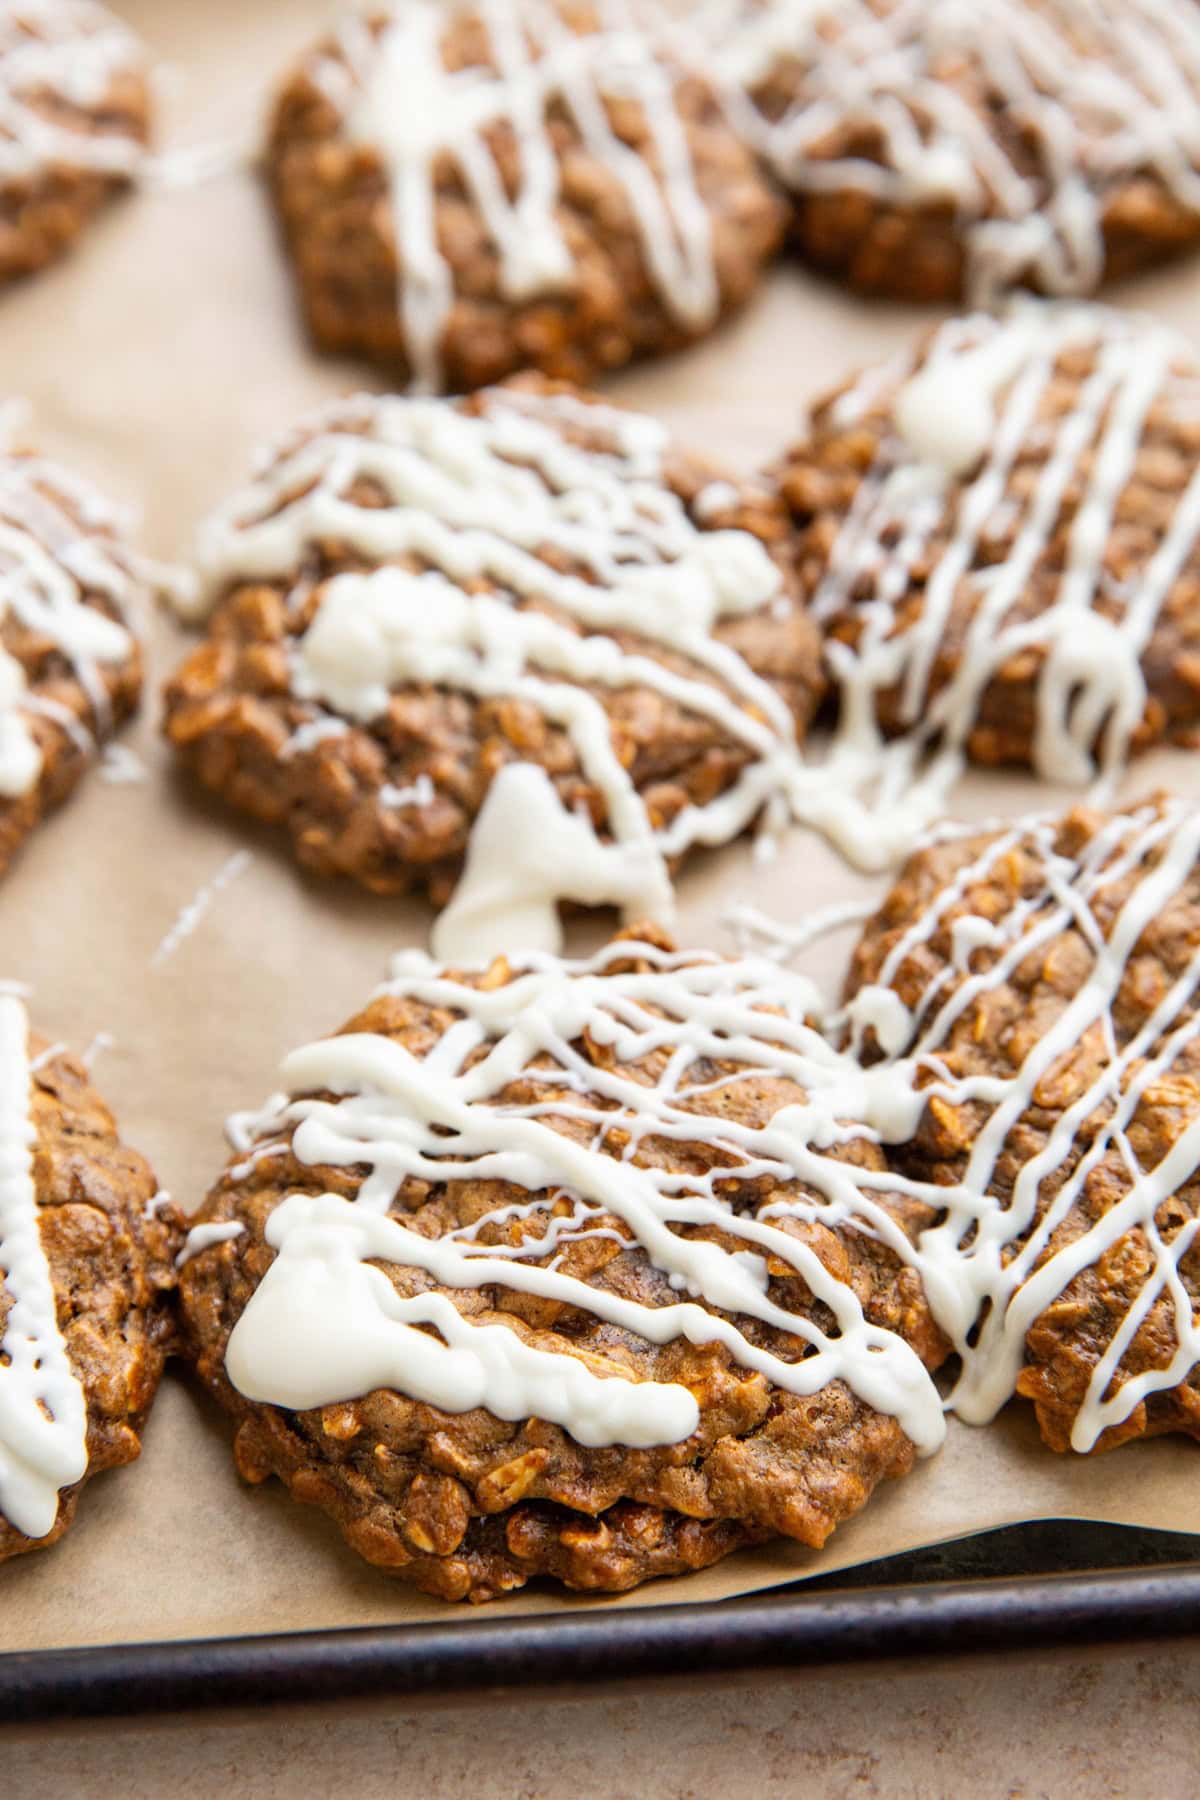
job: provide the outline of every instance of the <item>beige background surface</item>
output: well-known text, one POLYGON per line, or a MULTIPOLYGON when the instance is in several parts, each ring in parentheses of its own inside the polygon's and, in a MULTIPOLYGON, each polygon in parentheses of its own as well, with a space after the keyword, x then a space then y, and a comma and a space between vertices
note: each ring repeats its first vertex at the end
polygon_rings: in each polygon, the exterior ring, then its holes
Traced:
MULTIPOLYGON (((144 786, 117 787, 93 778, 78 801, 42 831, 0 894, 3 975, 30 981, 38 1027, 79 1047, 108 1031, 96 1071, 130 1138, 152 1156, 164 1185, 189 1206, 198 1200, 222 1159, 221 1119, 266 1094, 285 1049, 338 1023, 381 976, 390 950, 425 939, 425 911, 313 886, 294 871, 277 844, 173 785, 157 745, 154 689, 184 640, 161 620, 154 626, 151 697, 135 740, 152 776, 144 786), (178 915, 242 847, 253 854, 170 957, 160 947, 178 915)), ((243 170, 187 191, 143 193, 104 221, 69 264, 0 299, 0 389, 32 400, 36 436, 142 511, 144 543, 161 556, 185 551, 194 521, 243 471, 252 448, 307 406, 370 377, 311 357, 299 334, 284 269, 254 180, 243 170)), ((229 1467, 224 1428, 180 1380, 167 1381, 141 1465, 97 1484, 63 1546, 0 1569, 0 1648, 417 1617, 435 1607, 378 1579, 275 1491, 241 1492, 229 1467)), ((1086 1464, 1040 1450, 1021 1410, 991 1434, 955 1429, 946 1452, 877 1500, 822 1559, 765 1550, 648 1597, 676 1602, 763 1584, 1020 1517, 1091 1515, 1200 1531, 1194 1447, 1159 1443, 1086 1464)), ((746 469, 777 452, 795 428, 806 399, 860 362, 906 341, 920 320, 910 309, 865 307, 786 267, 740 320, 698 351, 613 381, 613 394, 665 415, 683 434, 746 469)), ((248 138, 270 75, 329 12, 318 0, 125 0, 120 8, 167 61, 167 145, 248 138)), ((631 1745, 677 1730, 670 1759, 653 1758, 635 1788, 602 1784, 609 1701, 563 1713, 581 1727, 575 1791, 683 1794, 711 1786, 710 1743, 736 1743, 738 1729, 788 1736, 803 1712, 827 1733, 830 1778, 853 1780, 864 1698, 846 1704, 807 1676, 796 1684, 766 1683, 744 1726, 745 1702, 645 1700, 626 1715, 631 1745), (856 1729, 829 1738, 843 1713, 856 1729)), ((783 915, 871 889, 817 845, 795 837, 765 886, 739 847, 684 875, 682 937, 717 942, 724 907, 749 895, 783 915)), ((445 1714, 410 1735, 457 1748, 440 1767, 467 1769, 473 1735, 510 1731, 518 1743, 499 1793, 568 1792, 567 1763, 547 1777, 530 1749, 557 1718, 557 1702, 514 1715, 511 1703, 465 1730, 445 1714)), ((402 1721, 320 1726, 309 1716, 293 1744, 334 1758, 353 1745, 372 1793, 409 1737, 402 1721)), ((105 1738, 88 1792, 109 1792, 131 1758, 150 1793, 149 1771, 166 1769, 171 1735, 122 1730, 105 1738)), ((189 1731, 196 1764, 169 1791, 210 1793, 237 1767, 250 1727, 189 1731)), ((1200 266, 1143 281, 1123 296, 1195 331, 1200 266)), ((874 1703, 886 1692, 898 1751, 906 1713, 926 1747, 917 1676, 882 1673, 852 1690, 874 1703)), ((961 805, 1013 813, 1048 799, 1027 781, 972 779, 961 805)), ((1164 779, 1196 790, 1193 760, 1175 755, 1140 764, 1129 786, 1137 793, 1164 779)), ((942 1688, 948 1765, 959 1755, 954 1681, 942 1688)), ((46 1793, 19 1753, 30 1779, 4 1782, 11 1793, 46 1793)))

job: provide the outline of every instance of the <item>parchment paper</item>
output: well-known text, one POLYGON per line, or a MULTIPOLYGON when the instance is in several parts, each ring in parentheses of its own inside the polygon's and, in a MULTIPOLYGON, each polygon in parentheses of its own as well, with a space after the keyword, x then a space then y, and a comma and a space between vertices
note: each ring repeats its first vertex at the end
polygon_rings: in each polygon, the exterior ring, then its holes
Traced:
MULTIPOLYGON (((176 784, 157 738, 157 686, 187 641, 167 620, 151 621, 150 693, 133 742, 148 771, 145 784, 117 786, 94 774, 72 804, 40 831, 0 890, 0 974, 30 982, 37 1028, 80 1049, 107 1032, 96 1075, 128 1138, 152 1158, 164 1186, 191 1208, 223 1163, 223 1118, 267 1095, 285 1050, 335 1027, 364 1001, 396 947, 426 941, 427 910, 306 881, 278 842, 176 784), (161 948, 182 910, 223 871, 208 908, 169 956, 161 948)), ((253 172, 244 167, 192 190, 142 192, 104 219, 68 264, 0 297, 0 390, 32 400, 36 439, 142 510, 144 545, 164 558, 185 550, 196 519, 244 473, 252 449, 311 405, 372 378, 360 369, 315 358, 300 334, 286 273, 253 172)), ((320 1516, 292 1504, 278 1486, 246 1491, 233 1474, 225 1422, 176 1374, 165 1381, 140 1462, 89 1487, 75 1527, 59 1547, 0 1567, 0 1648, 12 1649, 447 1618, 447 1609, 368 1569, 320 1516)), ((747 1591, 1027 1518, 1087 1518, 1200 1533, 1197 1447, 1163 1440, 1097 1459, 1059 1458, 1039 1445, 1028 1409, 1017 1406, 986 1432, 953 1425, 945 1451, 878 1496, 818 1557, 791 1545, 741 1555, 707 1573, 613 1602, 524 1594, 502 1603, 505 1611, 693 1602, 747 1591)), ((795 430, 805 401, 852 368, 905 342, 928 314, 860 303, 786 266, 733 326, 693 353, 615 379, 612 394, 665 416, 679 433, 745 469, 775 454, 795 430)), ((273 75, 327 18, 321 0, 125 0, 120 9, 168 65, 163 136, 169 146, 251 138, 273 75)), ((882 887, 854 875, 818 841, 795 833, 770 872, 754 869, 744 845, 710 857, 682 877, 682 941, 723 945, 722 913, 745 897, 783 916, 882 887)), ((960 790, 959 813, 1017 813, 1059 798, 1026 778, 974 776, 960 790)), ((1199 262, 1127 289, 1121 298, 1193 327, 1199 262)), ((1137 764, 1127 791, 1199 787, 1196 758, 1168 753, 1137 764)), ((841 948, 815 953, 816 972, 836 986, 841 948)), ((577 949, 601 941, 605 927, 596 921, 576 932, 577 949)))

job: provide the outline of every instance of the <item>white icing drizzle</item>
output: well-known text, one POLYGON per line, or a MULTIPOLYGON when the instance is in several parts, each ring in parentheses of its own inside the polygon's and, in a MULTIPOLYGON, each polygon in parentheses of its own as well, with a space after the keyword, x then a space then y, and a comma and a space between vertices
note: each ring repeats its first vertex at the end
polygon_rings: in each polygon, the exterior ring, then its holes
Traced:
POLYGON ((662 60, 651 37, 632 28, 624 0, 598 0, 596 30, 576 32, 552 0, 402 0, 379 32, 357 17, 342 23, 335 40, 340 55, 318 52, 310 65, 310 76, 340 115, 344 137, 369 145, 382 157, 390 193, 399 273, 398 298, 415 386, 428 391, 442 386, 440 347, 455 295, 453 271, 439 242, 435 176, 439 158, 451 158, 470 205, 478 210, 497 254, 502 292, 515 303, 570 291, 576 279, 575 262, 559 218, 560 166, 550 127, 550 113, 566 114, 586 153, 618 189, 638 232, 646 267, 664 305, 686 327, 699 330, 714 318, 719 301, 708 211, 698 189, 686 133, 674 96, 678 72, 662 60), (442 49, 447 30, 460 18, 476 19, 484 30, 494 65, 447 70, 442 49), (651 137, 656 170, 614 130, 609 105, 639 105, 651 137), (516 193, 507 193, 489 136, 500 126, 513 133, 519 173, 516 193))
POLYGON ((25 181, 61 165, 123 177, 135 173, 145 156, 144 147, 130 134, 109 128, 95 130, 73 124, 68 116, 53 116, 38 103, 45 93, 86 114, 102 109, 116 81, 126 73, 144 68, 144 55, 134 35, 104 7, 87 0, 7 0, 0 8, 0 182, 25 181))
POLYGON ((1052 294, 1091 292, 1105 271, 1104 221, 1108 196, 1125 182, 1152 173, 1184 209, 1200 212, 1200 16, 1177 0, 862 0, 717 0, 707 8, 704 41, 718 45, 713 61, 732 89, 730 104, 737 123, 788 186, 803 192, 852 190, 899 208, 950 201, 964 242, 970 287, 980 300, 1026 282, 1052 294), (793 60, 799 65, 797 98, 772 122, 748 99, 777 69, 793 60), (841 123, 874 130, 881 138, 880 160, 823 155, 821 142, 841 123), (1008 130, 1001 136, 985 104, 973 105, 941 76, 948 65, 963 61, 987 98, 999 100, 1008 130), (1024 160, 1032 142, 1037 172, 1024 160), (1022 145, 1020 162, 1008 142, 1022 145))
POLYGON ((162 1208, 172 1203, 172 1197, 169 1191, 164 1189, 158 1189, 147 1201, 143 1209, 142 1216, 143 1220, 156 1220, 162 1208))
POLYGON ((97 1032, 88 1045, 80 1055, 79 1060, 90 1073, 99 1057, 116 1046, 116 1039, 109 1031, 102 1030, 97 1032))
POLYGON ((211 880, 204 884, 181 909, 170 929, 158 944, 151 958, 151 967, 162 967, 195 931, 219 894, 248 869, 254 859, 247 850, 239 850, 231 855, 221 866, 211 880))
POLYGON ((397 810, 408 807, 423 809, 431 805, 436 798, 436 790, 430 777, 422 772, 412 784, 399 787, 394 784, 386 783, 381 787, 379 797, 382 804, 397 810))
POLYGON ((734 903, 723 915, 722 922, 732 933, 739 952, 744 955, 752 953, 782 962, 788 961, 823 938, 866 920, 876 910, 876 901, 837 902, 808 914, 798 923, 782 923, 747 902, 734 903))
POLYGON ((37 1140, 31 1112, 31 1072, 28 1051, 28 1021, 22 1002, 12 994, 0 994, 0 1277, 12 1303, 0 1347, 0 1513, 32 1539, 46 1536, 55 1524, 60 1490, 81 1479, 87 1468, 87 1418, 83 1391, 71 1368, 58 1324, 54 1287, 40 1237, 32 1154, 37 1140))
MULTIPOLYGON (((827 772, 859 796, 898 852, 940 810, 960 772, 985 689, 1005 664, 1026 650, 1044 652, 1036 693, 1035 766, 1049 780, 1096 784, 1096 798, 1106 798, 1124 765, 1147 699, 1140 660, 1172 587, 1195 556, 1200 527, 1200 477, 1187 486, 1155 551, 1117 594, 1103 572, 1106 546, 1152 407, 1193 418, 1196 386, 1174 364, 1191 353, 1165 328, 1103 307, 1024 302, 997 321, 978 316, 942 327, 915 374, 911 364, 892 370, 892 422, 839 533, 812 605, 819 620, 855 613, 862 628, 855 648, 832 642, 828 654, 841 694, 842 717, 827 772), (1074 406, 1058 423, 1033 491, 1012 479, 1017 456, 1040 426, 1037 413, 1061 353, 1084 345, 1095 361, 1074 406), (929 682, 952 608, 966 589, 976 601, 954 676, 933 694, 929 682), (1066 554, 1051 605, 1023 621, 1018 612, 1033 571, 1048 567, 1054 535, 1066 529, 1066 554), (923 577, 923 600, 916 620, 901 627, 898 619, 915 564, 929 560, 931 535, 950 518, 953 529, 923 577), (885 747, 874 722, 879 695, 897 686, 901 693, 907 732, 885 747), (981 542, 1007 505, 1015 509, 1016 533, 1002 562, 980 555, 981 542), (1086 467, 1086 493, 1078 506, 1066 498, 1086 467)), ((880 401, 877 370, 838 399, 833 422, 848 427, 880 401)))
MULTIPOLYGON (((175 1260, 176 1268, 182 1268, 197 1255, 214 1246, 234 1240, 243 1234, 245 1228, 239 1221, 211 1222, 193 1226, 188 1232, 183 1245, 175 1260)), ((151 1205, 156 1207, 163 1202, 164 1196, 156 1196, 151 1205)))
POLYGON ((345 720, 331 716, 320 716, 303 724, 294 731, 281 750, 281 756, 286 759, 306 754, 319 744, 345 735, 349 728, 345 720))
MULTIPOLYGON (((810 983, 770 962, 691 959, 638 944, 649 970, 618 970, 631 946, 615 943, 584 964, 529 954, 509 985, 472 990, 416 953, 398 958, 392 990, 460 1015, 423 1058, 379 1035, 342 1035, 298 1050, 283 1065, 287 1087, 256 1120, 238 1119, 235 1143, 270 1155, 293 1127, 292 1152, 304 1164, 369 1169, 353 1204, 332 1194, 286 1196, 266 1225, 276 1257, 235 1326, 226 1352, 230 1380, 249 1397, 295 1408, 322 1405, 387 1385, 455 1412, 482 1405, 506 1420, 536 1415, 560 1424, 583 1444, 672 1442, 689 1436, 698 1421, 695 1399, 678 1385, 597 1376, 569 1354, 532 1349, 505 1327, 468 1324, 444 1294, 401 1299, 369 1258, 425 1269, 440 1286, 462 1290, 492 1284, 566 1301, 661 1345, 677 1338, 724 1344, 735 1362, 794 1394, 810 1394, 839 1378, 871 1405, 895 1416, 923 1452, 937 1448, 944 1431, 941 1402, 918 1357, 899 1337, 866 1321, 855 1293, 775 1219, 850 1216, 864 1203, 852 1169, 823 1152, 855 1131, 839 1121, 858 1118, 869 1135, 907 1115, 908 1076, 863 1071, 804 1021, 820 1004, 810 983), (387 1213, 405 1177, 433 1181, 490 1178, 570 1203, 534 1242, 481 1243, 477 1224, 430 1239, 387 1213), (613 1216, 680 1296, 670 1304, 652 1307, 569 1276, 548 1253, 593 1229, 613 1236, 613 1216), (710 1057, 742 1065, 728 1080, 781 1076, 801 1084, 809 1098, 758 1129, 689 1108, 707 1089, 693 1070, 710 1057), (776 1197, 756 1216, 735 1214, 715 1187, 741 1170, 812 1190, 814 1199, 776 1197), (769 1297, 765 1259, 770 1254, 796 1270, 836 1323, 829 1333, 769 1297), (718 1152, 708 1176, 675 1174, 633 1161, 648 1136, 706 1144, 718 1152), (540 1055, 579 1101, 524 1105, 504 1100, 504 1089, 540 1055), (763 1322, 803 1339, 808 1352, 793 1362, 764 1349, 709 1307, 763 1322), (631 1077, 624 1065, 666 1047, 669 1061, 654 1086, 631 1077), (573 1046, 584 1031, 613 1050, 613 1066, 594 1069, 573 1046), (734 1253, 674 1227, 711 1226, 740 1242, 734 1253), (564 1136, 545 1115, 593 1126, 591 1141, 564 1136), (600 1147, 612 1128, 630 1134, 620 1156, 600 1147), (413 1326, 434 1324, 442 1341, 413 1326), (323 1089, 337 1099, 304 1098, 323 1089)), ((536 1201, 491 1215, 532 1214, 536 1201)))
MULTIPOLYGON (((67 659, 89 703, 95 732, 107 730, 111 714, 101 669, 127 659, 134 643, 128 628, 86 602, 85 591, 104 595, 124 617, 138 589, 142 574, 134 559, 103 533, 121 529, 123 517, 78 476, 43 458, 0 452, 0 618, 9 613, 26 628, 49 640, 67 659)), ((0 797, 16 798, 32 790, 41 774, 42 758, 25 715, 38 711, 53 719, 87 753, 95 747, 92 732, 69 709, 27 691, 25 671, 16 658, 0 648, 0 797)))
POLYGON ((106 784, 118 786, 143 785, 148 779, 148 769, 137 753, 127 746, 111 742, 105 748, 100 759, 100 777, 106 784))

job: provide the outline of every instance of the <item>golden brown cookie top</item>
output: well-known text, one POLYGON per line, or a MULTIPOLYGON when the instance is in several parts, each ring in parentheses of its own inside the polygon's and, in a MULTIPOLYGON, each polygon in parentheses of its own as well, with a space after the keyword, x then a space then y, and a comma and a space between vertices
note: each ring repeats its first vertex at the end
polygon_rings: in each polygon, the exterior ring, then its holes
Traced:
POLYGON ((1035 1401, 1043 1435, 1055 1448, 1088 1451, 1164 1430, 1200 1435, 1200 1187, 1200 810, 1163 796, 1123 813, 1084 810, 978 831, 948 827, 912 859, 864 935, 851 968, 851 1008, 870 1050, 880 1020, 889 1034, 883 1067, 907 1067, 927 1102, 912 1140, 888 1148, 889 1166, 946 1214, 915 1257, 937 1316, 964 1361, 950 1404, 970 1420, 988 1419, 1015 1388, 1035 1401))
POLYGON ((39 454, 5 444, 6 421, 0 416, 0 874, 47 811, 68 795, 103 744, 137 705, 143 678, 137 619, 156 578, 130 545, 124 514, 73 471, 39 454))
POLYGON ((843 1108, 864 1110, 859 1068, 840 1059, 806 1019, 812 986, 770 964, 675 952, 662 940, 630 933, 584 964, 531 955, 462 974, 412 956, 344 1032, 293 1054, 284 1067, 287 1092, 236 1124, 237 1155, 197 1217, 234 1234, 186 1261, 181 1284, 190 1347, 203 1377, 239 1419, 242 1465, 282 1476, 333 1514, 355 1547, 438 1593, 482 1597, 562 1564, 552 1508, 607 1517, 624 1502, 646 1510, 647 1557, 627 1545, 612 1566, 602 1536, 577 1517, 576 1582, 626 1586, 651 1574, 672 1514, 729 1524, 728 1548, 745 1533, 783 1532, 815 1545, 864 1501, 877 1481, 941 1439, 941 1403, 925 1371, 944 1351, 915 1281, 886 1237, 908 1245, 933 1214, 891 1193, 871 1127, 838 1127, 843 1108), (457 1526, 431 1537, 424 1509, 433 1482, 457 1526), (486 1535, 487 1521, 515 1509, 504 1556, 486 1535), (858 1203, 882 1224, 882 1237, 846 1226, 858 1203))
POLYGON ((67 247, 102 201, 136 174, 144 158, 149 128, 147 57, 137 38, 105 7, 90 0, 14 0, 0 11, 0 198, 5 202, 0 220, 0 280, 35 271, 67 247))
POLYGON ((782 209, 728 123, 706 78, 679 66, 651 34, 631 28, 626 8, 610 2, 410 0, 400 7, 350 18, 305 56, 280 91, 269 132, 269 173, 313 334, 325 347, 357 351, 388 363, 426 390, 464 391, 527 367, 578 380, 698 336, 749 292, 782 231, 782 209))
POLYGON ((669 916, 671 869, 694 844, 729 841, 768 808, 822 689, 818 644, 786 568, 787 516, 763 482, 729 482, 704 460, 675 448, 660 423, 534 376, 462 400, 354 398, 311 422, 273 454, 202 532, 202 601, 213 606, 208 637, 167 688, 167 734, 204 781, 259 816, 287 822, 302 860, 323 872, 344 872, 381 893, 422 885, 443 903, 467 859, 490 873, 472 919, 494 918, 491 941, 442 945, 447 956, 556 941, 556 901, 623 905, 627 917, 669 916), (506 906, 523 916, 508 929, 506 906))
POLYGON ((1085 783, 1098 772, 1115 775, 1132 749, 1192 733, 1200 720, 1200 490, 1193 478, 1200 441, 1200 366, 1190 345, 1153 320, 1091 304, 1017 302, 999 318, 977 314, 941 325, 914 353, 866 370, 815 407, 807 434, 775 471, 797 529, 798 570, 837 680, 858 714, 874 712, 887 731, 935 757, 1033 765, 1046 779, 1085 783))
POLYGON ((158 1186, 145 1160, 123 1143, 85 1068, 61 1048, 31 1037, 23 1003, 8 991, 0 992, 0 1239, 5 1247, 0 1296, 0 1560, 54 1542, 70 1527, 83 1483, 97 1472, 133 1461, 173 1334, 166 1298, 175 1283, 176 1226, 158 1215, 158 1186))
POLYGON ((1200 24, 1190 0, 1132 0, 1114 7, 1072 0, 717 0, 706 11, 708 54, 735 88, 734 118, 795 198, 797 237, 808 253, 864 288, 922 299, 989 298, 1019 285, 1054 294, 1093 293, 1103 279, 1171 253, 1200 236, 1200 24))

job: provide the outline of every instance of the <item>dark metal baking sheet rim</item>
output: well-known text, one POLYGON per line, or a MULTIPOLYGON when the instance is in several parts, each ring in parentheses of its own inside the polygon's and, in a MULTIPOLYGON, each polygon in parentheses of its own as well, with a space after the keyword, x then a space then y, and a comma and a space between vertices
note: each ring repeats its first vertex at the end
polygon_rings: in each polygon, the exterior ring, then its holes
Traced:
POLYGON ((847 1662, 887 1658, 1200 1635, 1200 1566, 1183 1562, 1158 1568, 814 1591, 798 1586, 768 1596, 703 1604, 515 1618, 469 1616, 442 1623, 35 1652, 0 1655, 0 1724, 172 1710, 377 1697, 399 1698, 493 1688, 847 1662))

